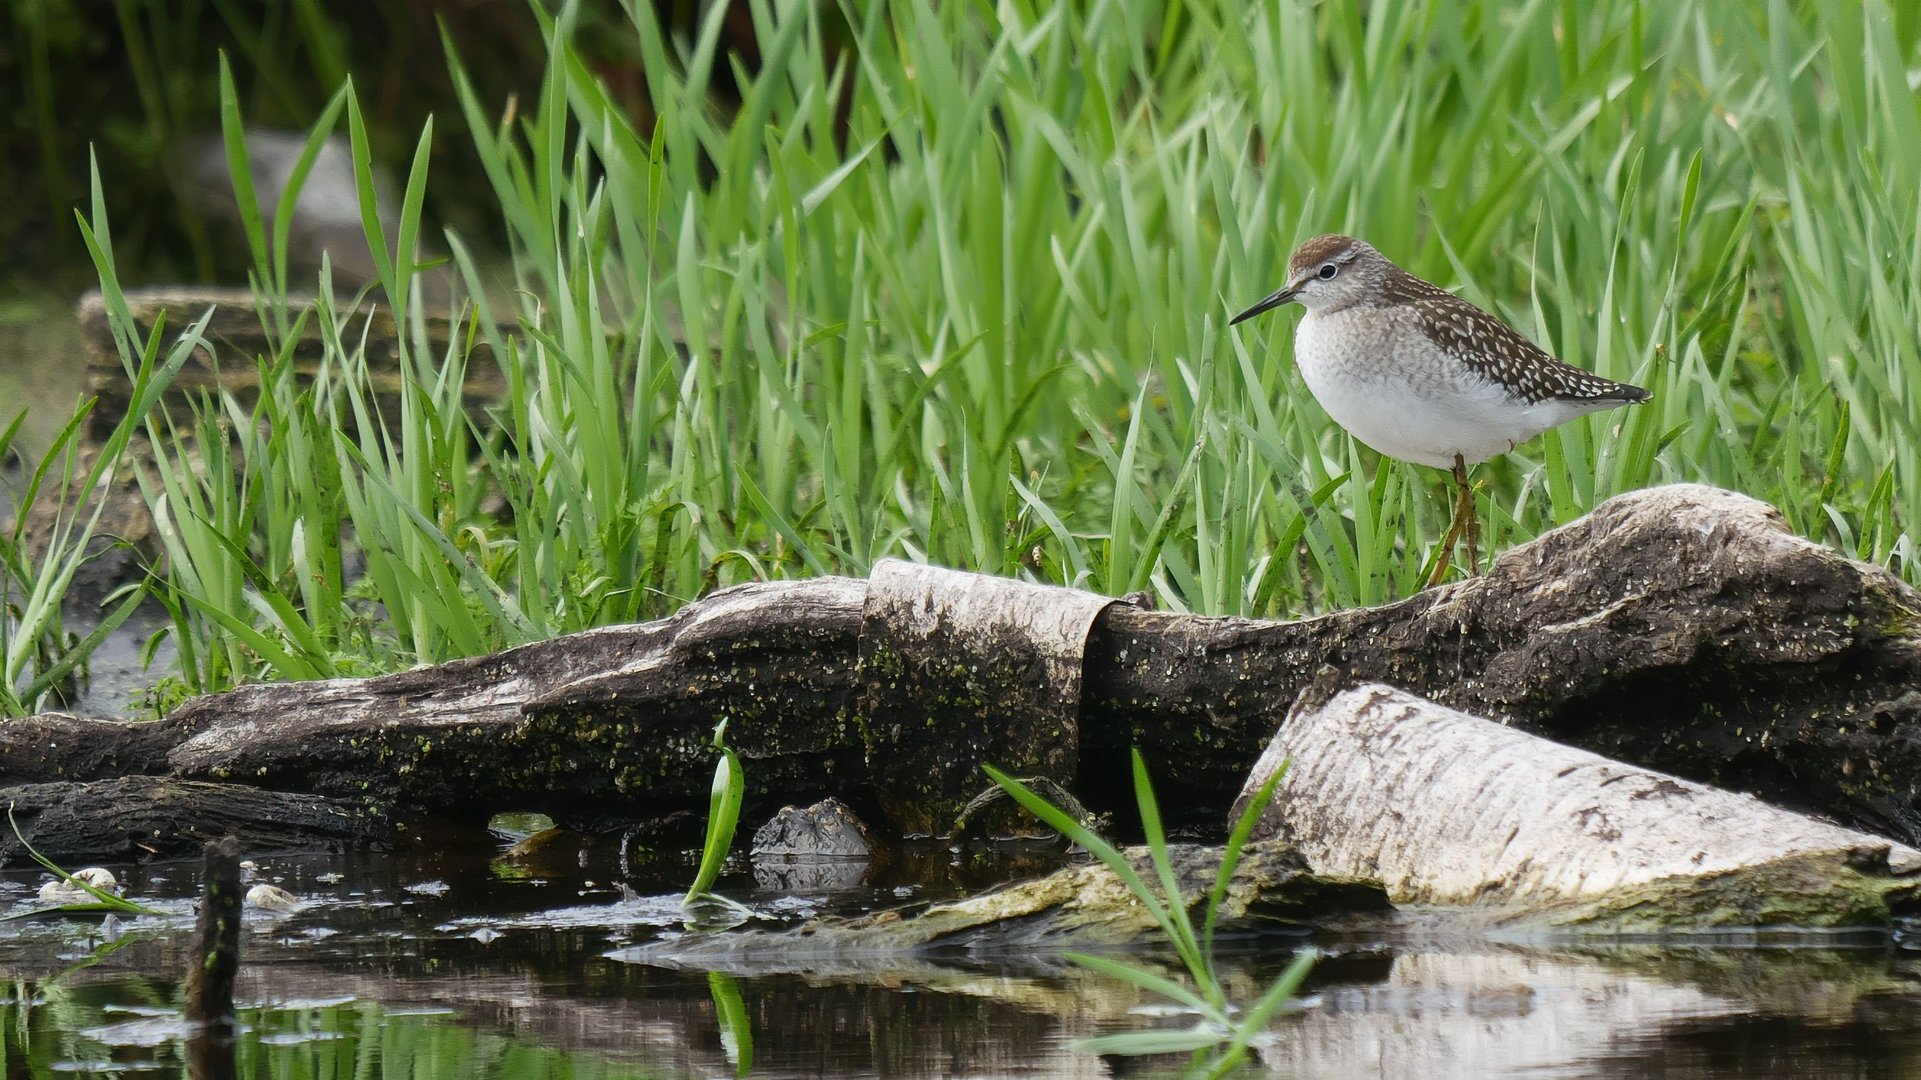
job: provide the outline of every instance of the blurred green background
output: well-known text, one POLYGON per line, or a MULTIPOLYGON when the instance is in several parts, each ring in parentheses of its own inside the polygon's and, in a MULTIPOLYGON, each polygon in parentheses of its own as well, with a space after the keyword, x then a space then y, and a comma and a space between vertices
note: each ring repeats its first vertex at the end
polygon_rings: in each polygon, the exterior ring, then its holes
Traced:
MULTIPOLYGON (((218 55, 229 56, 248 126, 304 132, 344 80, 353 77, 379 160, 403 165, 428 115, 437 119, 429 219, 482 243, 499 237, 499 215, 456 103, 442 38, 458 53, 480 96, 499 114, 537 94, 547 55, 533 7, 527 0, 268 0, 8 0, 0 22, 0 196, 0 295, 73 294, 96 284, 73 214, 88 203, 88 150, 98 155, 122 275, 129 286, 151 282, 245 282, 251 257, 229 231, 232 218, 210 206, 231 188, 211 192, 190 161, 209 147, 219 169, 218 55)), ((592 0, 579 6, 577 49, 643 127, 652 121, 635 38, 617 0, 592 0)), ((728 51, 751 58, 758 50, 744 4, 726 17, 721 35, 728 51)), ((692 27, 707 5, 677 0, 651 5, 667 25, 692 27)), ((724 69, 715 88, 723 101, 732 84, 724 69)))

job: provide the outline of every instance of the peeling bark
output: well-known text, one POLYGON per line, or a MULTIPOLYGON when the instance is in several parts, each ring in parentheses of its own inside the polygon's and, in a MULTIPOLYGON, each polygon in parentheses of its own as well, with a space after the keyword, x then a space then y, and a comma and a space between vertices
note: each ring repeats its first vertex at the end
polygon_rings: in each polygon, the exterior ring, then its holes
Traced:
POLYGON ((1016 763, 1023 772, 1072 785, 1077 770, 1083 653, 1092 624, 1113 601, 1093 594, 886 560, 875 567, 867 589, 860 639, 860 663, 866 679, 861 711, 868 770, 887 816, 909 834, 944 835, 970 799, 986 784, 980 763, 1016 763))

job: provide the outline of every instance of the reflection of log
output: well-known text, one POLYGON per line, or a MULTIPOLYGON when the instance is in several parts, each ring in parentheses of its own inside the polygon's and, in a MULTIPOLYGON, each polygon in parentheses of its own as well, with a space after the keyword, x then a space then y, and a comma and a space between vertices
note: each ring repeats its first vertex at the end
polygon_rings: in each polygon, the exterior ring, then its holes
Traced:
POLYGON ((1164 804, 1215 821, 1275 723, 1306 687, 1382 681, 1616 757, 1809 808, 1906 840, 1921 839, 1921 645, 1921 598, 1886 573, 1788 535, 1765 505, 1715 489, 1679 485, 1618 497, 1578 522, 1504 554, 1485 577, 1425 592, 1398 604, 1288 623, 1164 614, 1035 586, 1036 604, 1065 601, 1047 636, 1023 637, 1039 619, 989 621, 974 635, 951 623, 941 639, 875 641, 895 609, 965 613, 972 575, 878 572, 875 584, 842 578, 748 585, 714 594, 657 623, 604 629, 379 679, 254 686, 189 702, 163 722, 110 735, 101 725, 43 716, 25 740, 0 739, 0 781, 80 779, 128 770, 354 797, 474 816, 503 807, 545 810, 574 823, 704 805, 712 759, 706 740, 723 715, 755 797, 782 802, 838 794, 866 813, 885 802, 895 828, 935 827, 987 758, 1019 771, 1069 778, 1094 810, 1123 804, 1128 745, 1147 751, 1164 804), (1078 625, 1087 628, 1078 679, 1060 660, 1078 625), (863 656, 944 656, 906 673, 863 656), (917 600, 888 593, 889 582, 928 585, 917 600), (901 793, 919 791, 928 803, 902 806, 901 793), (1011 641, 1028 661, 1007 663, 1011 641))
POLYGON ((1921 851, 1734 794, 1617 763, 1376 685, 1353 689, 1289 717, 1251 774, 1246 791, 1255 790, 1286 761, 1290 770, 1254 835, 1276 836, 1296 846, 1320 873, 1380 879, 1396 903, 1477 904, 1539 921, 1655 931, 1685 926, 1782 925, 1813 927, 1888 925, 1895 916, 1921 910, 1921 851))
POLYGON ((1917 1058, 1912 1044, 1852 1032, 1907 1031, 1913 984, 1876 951, 1827 952, 1825 938, 1788 949, 1661 947, 1658 962, 1627 963, 1565 951, 1464 940, 1456 928, 1427 943, 1401 943, 1388 951, 1388 971, 1360 985, 1320 985, 1315 989, 1324 1006, 1289 1017, 1260 1055, 1268 1075, 1310 1077, 1501 1077, 1553 1074, 1547 1063, 1565 1063, 1566 1076, 1776 1075, 1782 1059, 1810 1053, 1843 1075, 1911 1075, 1917 1058), (1710 955, 1777 989, 1695 982, 1682 969, 1710 955), (1807 992, 1825 985, 1826 997, 1807 992))
MULTIPOLYGON (((1064 950, 1126 945, 1161 933, 1145 908, 1103 864, 1087 863, 986 893, 939 905, 905 918, 893 910, 852 918, 821 918, 790 932, 743 932, 685 936, 610 953, 617 959, 665 967, 759 975, 782 972, 855 975, 886 970, 925 950, 998 953, 1054 965, 1064 950)), ((1297 925, 1340 913, 1387 910, 1384 896, 1372 882, 1311 876, 1297 853, 1280 843, 1248 844, 1220 906, 1218 927, 1223 934, 1297 925)), ((1182 895, 1191 905, 1206 897, 1223 858, 1221 848, 1174 844, 1168 853, 1182 895)), ((1145 847, 1124 852, 1145 881, 1156 881, 1145 847)))
MULTIPOLYGON (((1912 961, 1879 938, 1868 948, 1841 946, 1831 934, 1793 941, 1796 947, 1551 947, 1498 943, 1403 919, 1387 939, 1325 954, 1308 987, 1323 1005, 1283 1017, 1261 1052, 1270 1074, 1303 1077, 1491 1077, 1541 1073, 1543 1062, 1568 1062, 1590 1074, 1672 1075, 1679 1066, 1718 1076, 1767 1074, 1763 1064, 1812 1046, 1863 1076, 1914 1076, 1912 961)), ((285 1003, 357 999, 324 1012, 325 1025, 358 1046, 380 1048, 384 1069, 398 1075, 414 1053, 449 1056, 475 1038, 515 1037, 608 1059, 611 1074, 727 1076, 735 1070, 722 1055, 706 973, 647 970, 602 959, 602 939, 579 928, 541 937, 539 959, 470 947, 471 923, 445 935, 353 904, 321 906, 270 933, 249 934, 237 989, 242 1000, 285 1003), (359 944, 371 931, 397 926, 427 938, 417 948, 369 957, 359 944), (302 932, 311 925, 344 931, 320 942, 302 932), (463 958, 457 979, 446 971, 449 950, 463 958)), ((762 976, 740 981, 756 1038, 756 1075, 817 1075, 828 1061, 840 1073, 898 1076, 1099 1076, 1104 1063, 1068 1049, 1074 1038, 1188 1022, 1183 1016, 1152 1020, 1130 1010, 1154 999, 1141 990, 1052 958, 996 955, 991 961, 959 950, 901 954, 859 970, 762 976), (940 1032, 941 1038, 901 1038, 902 1032, 940 1032)), ((132 980, 147 972, 163 1001, 188 957, 187 936, 162 934, 101 958, 85 975, 132 980)), ((47 934, 30 961, 0 965, 0 980, 38 980, 70 966, 71 936, 47 934)), ((1230 1001, 1255 1000, 1285 957, 1220 961, 1230 1001)), ((1128 958, 1178 981, 1178 962, 1151 954, 1128 958)), ((485 924, 508 935, 531 934, 513 914, 499 913, 485 924)))

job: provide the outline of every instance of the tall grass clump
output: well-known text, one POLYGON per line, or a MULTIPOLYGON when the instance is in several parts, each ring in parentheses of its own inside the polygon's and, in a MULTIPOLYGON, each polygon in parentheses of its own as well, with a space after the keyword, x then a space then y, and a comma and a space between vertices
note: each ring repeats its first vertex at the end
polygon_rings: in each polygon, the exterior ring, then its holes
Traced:
MULTIPOLYGON (((100 532, 127 445, 194 349, 203 342, 204 318, 164 345, 164 327, 155 326, 144 338, 129 333, 130 319, 117 324, 116 337, 130 387, 128 412, 115 423, 92 455, 82 453, 81 432, 96 402, 84 402, 54 436, 47 450, 31 463, 19 453, 27 477, 12 505, 12 523, 0 535, 0 716, 17 716, 37 711, 50 701, 59 701, 83 673, 90 654, 131 616, 146 594, 143 586, 120 589, 84 634, 68 631, 68 592, 82 568, 114 541, 100 532)), ((103 275, 112 278, 111 245, 97 169, 92 183, 92 226, 82 215, 79 230, 103 275)), ((27 414, 23 410, 0 433, 0 462, 18 454, 15 443, 27 414)), ((125 307, 116 291, 107 302, 125 307)))
POLYGON ((1188 983, 1174 981, 1146 968, 1108 957, 1077 953, 1066 954, 1073 962, 1160 996, 1188 1010, 1196 1020, 1190 1028, 1116 1034, 1082 1041, 1076 1047, 1086 1053, 1137 1055, 1191 1053, 1187 1076, 1226 1076, 1244 1061, 1250 1046, 1268 1036, 1267 1027, 1279 1013, 1301 1007, 1296 995, 1317 958, 1313 948, 1301 949, 1285 971, 1246 1007, 1230 1001, 1217 968, 1215 950, 1217 922, 1248 839, 1287 770, 1284 764, 1255 792, 1230 831, 1212 887, 1192 901, 1182 893, 1143 758, 1137 748, 1131 754, 1135 793, 1154 882, 1151 886, 1125 854, 1021 783, 991 766, 985 766, 991 780, 1029 812, 1099 860, 1118 879, 1155 924, 1164 943, 1172 948, 1186 970, 1188 983), (1189 907, 1198 907, 1203 915, 1197 928, 1189 907))
MULTIPOLYGON (((885 554, 1121 592, 1149 588, 1171 609, 1272 616, 1384 601, 1418 588, 1450 508, 1438 472, 1380 459, 1330 424, 1291 370, 1289 318, 1227 332, 1223 316, 1273 288, 1292 244, 1322 230, 1360 233, 1416 273, 1453 285, 1571 362, 1652 388, 1653 403, 1569 423, 1476 472, 1493 546, 1522 542, 1625 490, 1680 479, 1728 486, 1782 505, 1794 527, 1915 579, 1917 319, 1921 319, 1921 107, 1910 84, 1921 21, 1881 0, 1846 6, 1774 3, 1346 5, 1223 0, 1167 5, 752 3, 758 65, 720 53, 722 4, 683 36, 631 2, 625 42, 652 109, 644 118, 610 93, 572 44, 573 8, 541 17, 550 59, 537 98, 512 106, 482 99, 449 48, 465 126, 501 210, 505 283, 479 237, 425 235, 433 125, 417 141, 397 222, 377 219, 368 140, 350 87, 317 118, 314 139, 347 127, 379 280, 365 293, 288 308, 284 219, 248 221, 264 321, 285 349, 221 360, 261 368, 260 402, 207 401, 193 423, 149 427, 158 462, 146 489, 170 532, 159 581, 193 686, 407 666, 666 611, 715 586, 758 578, 864 571, 885 554), (398 385, 380 382, 364 349, 372 319, 399 327, 398 385), (463 300, 431 313, 420 286, 429 248, 443 250, 463 300), (296 379, 290 342, 312 324, 326 344, 316 372, 296 379), (498 369, 504 391, 490 402, 463 393, 465 374, 498 369), (433 345, 427 315, 451 315, 454 332, 433 345), (724 69, 738 104, 714 93, 724 69)), ((229 86, 226 130, 238 182, 245 182, 244 134, 229 86)))

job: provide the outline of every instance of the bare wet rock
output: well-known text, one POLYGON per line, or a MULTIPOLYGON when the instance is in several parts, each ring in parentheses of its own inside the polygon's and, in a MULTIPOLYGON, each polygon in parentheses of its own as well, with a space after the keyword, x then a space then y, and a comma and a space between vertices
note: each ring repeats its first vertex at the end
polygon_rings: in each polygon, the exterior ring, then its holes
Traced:
POLYGON ((869 858, 875 853, 877 846, 866 824, 842 801, 830 798, 805 807, 785 806, 754 833, 750 849, 754 857, 777 856, 809 859, 830 858, 869 858))
POLYGON ((855 812, 839 799, 827 798, 806 807, 784 806, 754 833, 750 846, 752 866, 757 886, 772 892, 813 895, 852 891, 860 888, 878 859, 883 860, 887 850, 855 812))

